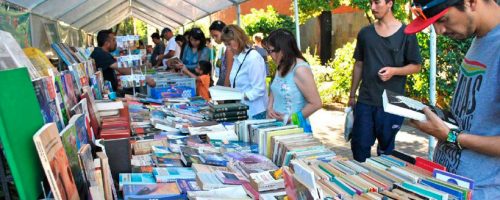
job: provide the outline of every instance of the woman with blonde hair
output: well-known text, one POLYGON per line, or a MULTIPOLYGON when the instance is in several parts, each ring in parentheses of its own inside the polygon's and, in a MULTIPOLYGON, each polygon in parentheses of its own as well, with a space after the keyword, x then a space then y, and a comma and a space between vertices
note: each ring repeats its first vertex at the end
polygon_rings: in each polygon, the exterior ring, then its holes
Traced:
POLYGON ((234 59, 232 69, 229 76, 231 87, 238 89, 244 93, 243 103, 249 106, 248 115, 251 119, 266 119, 266 109, 268 100, 266 86, 266 70, 265 63, 261 55, 255 50, 251 48, 249 37, 247 35, 238 25, 228 25, 223 29, 221 38, 229 50, 233 51, 234 55, 234 59))

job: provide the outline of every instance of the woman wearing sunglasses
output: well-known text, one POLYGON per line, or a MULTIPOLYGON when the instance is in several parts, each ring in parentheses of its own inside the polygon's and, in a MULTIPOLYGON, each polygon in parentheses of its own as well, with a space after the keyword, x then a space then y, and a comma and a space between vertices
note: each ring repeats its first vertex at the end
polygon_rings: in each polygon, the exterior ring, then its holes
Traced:
POLYGON ((266 118, 267 95, 266 84, 266 72, 265 63, 261 55, 255 50, 251 48, 249 38, 243 30, 236 25, 228 25, 223 29, 222 40, 228 48, 230 50, 234 53, 234 61, 229 76, 231 87, 235 88, 244 93, 243 103, 249 106, 248 115, 250 119, 262 119, 266 118))
POLYGON ((306 119, 316 111, 321 108, 322 104, 314 79, 311 69, 309 65, 298 48, 295 38, 291 32, 282 29, 278 29, 270 33, 269 37, 265 41, 265 45, 269 54, 277 65, 277 71, 274 79, 271 85, 271 93, 269 97, 269 103, 267 109, 267 117, 277 119, 286 123, 290 122, 291 114, 298 113, 306 119))

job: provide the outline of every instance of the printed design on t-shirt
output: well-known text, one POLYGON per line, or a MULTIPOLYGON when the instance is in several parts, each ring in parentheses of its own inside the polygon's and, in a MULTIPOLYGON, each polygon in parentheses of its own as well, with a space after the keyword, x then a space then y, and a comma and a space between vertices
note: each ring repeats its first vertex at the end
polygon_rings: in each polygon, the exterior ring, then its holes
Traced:
POLYGON ((451 144, 443 141, 439 141, 436 147, 435 153, 433 158, 434 162, 438 163, 446 167, 447 171, 451 172, 452 173, 456 173, 459 165, 460 165, 461 150, 454 144, 451 144))
MULTIPOLYGON (((481 63, 481 62, 465 58, 460 69, 461 72, 458 77, 457 84, 451 107, 451 112, 454 116, 461 130, 470 131, 472 123, 477 106, 477 101, 476 96, 480 90, 485 72, 486 72, 487 66, 481 63)), ((443 165, 452 173, 456 172, 460 164, 461 150, 456 145, 443 142, 439 142, 434 157, 434 161, 443 165)))

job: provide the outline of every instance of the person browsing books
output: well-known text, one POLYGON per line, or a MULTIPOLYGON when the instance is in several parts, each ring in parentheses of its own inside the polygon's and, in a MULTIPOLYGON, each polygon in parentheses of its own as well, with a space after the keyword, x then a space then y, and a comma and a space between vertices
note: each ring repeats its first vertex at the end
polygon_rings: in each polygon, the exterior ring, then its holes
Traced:
POLYGON ((104 79, 110 82, 114 91, 117 91, 118 87, 118 81, 115 70, 119 72, 120 74, 125 75, 131 75, 131 68, 119 68, 115 58, 109 53, 116 50, 117 44, 116 40, 115 35, 111 30, 100 30, 97 35, 97 39, 98 45, 91 54, 90 57, 95 60, 96 66, 97 68, 102 70, 104 79))
POLYGON ((157 66, 157 63, 161 61, 161 59, 158 59, 159 57, 164 51, 165 46, 161 40, 160 35, 156 32, 151 35, 152 40, 155 45, 155 46, 151 55, 150 62, 152 66, 157 66))
POLYGON ((290 122, 292 114, 300 112, 304 118, 307 118, 316 111, 321 108, 322 104, 314 79, 311 69, 309 65, 298 48, 295 38, 291 32, 283 29, 279 29, 270 33, 269 37, 265 39, 265 44, 267 51, 272 58, 278 65, 278 69, 274 79, 271 85, 271 92, 269 96, 269 103, 267 109, 267 117, 276 119, 280 121, 290 122))
POLYGON ((443 35, 456 39, 465 39, 473 36, 475 37, 459 69, 459 73, 450 109, 459 127, 458 129, 451 129, 446 126, 441 119, 428 108, 424 109, 427 119, 426 121, 412 121, 411 123, 422 131, 437 138, 438 142, 433 157, 434 161, 445 166, 448 171, 473 179, 474 183, 473 199, 500 199, 500 48, 500 6, 494 0, 449 0, 445 1, 435 0, 431 1, 415 0, 412 9, 416 14, 416 18, 405 28, 405 33, 412 34, 420 31, 433 23, 437 34, 443 35))
POLYGON ((185 47, 183 51, 183 55, 181 59, 183 63, 192 73, 196 73, 194 69, 198 66, 198 62, 202 60, 209 61, 210 51, 206 46, 206 39, 204 34, 202 30, 198 28, 193 28, 190 32, 190 36, 188 41, 188 45, 185 47))
POLYGON ((213 81, 211 77, 212 67, 211 63, 203 60, 198 63, 198 65, 195 69, 196 74, 192 73, 185 65, 181 63, 177 65, 178 69, 180 69, 182 73, 183 73, 191 77, 196 79, 196 85, 197 95, 203 97, 205 100, 210 101, 209 87, 213 86, 213 81))
POLYGON ((243 92, 244 96, 243 103, 249 106, 248 114, 249 118, 256 119, 262 119, 266 118, 266 108, 268 99, 266 85, 266 72, 264 60, 260 54, 250 47, 249 37, 246 34, 243 29, 236 25, 228 25, 223 29, 222 40, 225 44, 234 54, 234 60, 232 68, 230 72, 230 79, 231 87, 235 88, 243 92))
POLYGON ((421 57, 419 53, 419 46, 415 35, 406 35, 403 31, 406 26, 395 18, 392 11, 394 0, 370 0, 372 13, 377 21, 373 24, 362 28, 358 34, 357 38, 357 42, 354 54, 355 63, 353 69, 349 100, 349 106, 354 109, 354 121, 352 133, 351 148, 353 154, 353 158, 358 161, 363 162, 370 157, 371 147, 377 139, 378 143, 377 154, 391 154, 394 148, 395 137, 403 122, 404 118, 384 112, 382 105, 382 94, 384 89, 390 90, 397 93, 403 94, 405 90, 406 76, 420 71, 421 57), (359 86, 359 95, 356 100, 356 92, 359 86))
POLYGON ((163 37, 167 42, 165 49, 163 54, 159 56, 158 60, 162 60, 162 62, 158 62, 155 66, 160 66, 162 63, 164 67, 166 64, 167 59, 174 57, 180 57, 181 49, 180 47, 175 40, 174 34, 170 28, 164 28, 161 33, 161 37, 163 37))
MULTIPOLYGON (((234 58, 233 57, 233 51, 229 50, 228 50, 227 46, 223 45, 218 54, 218 60, 217 58, 216 66, 219 72, 215 74, 218 74, 218 79, 216 85, 229 87, 230 83, 229 78, 233 63, 234 58)), ((217 44, 221 44, 222 42, 221 37, 223 28, 227 25, 223 22, 218 20, 213 22, 209 28, 211 37, 212 37, 217 44)))

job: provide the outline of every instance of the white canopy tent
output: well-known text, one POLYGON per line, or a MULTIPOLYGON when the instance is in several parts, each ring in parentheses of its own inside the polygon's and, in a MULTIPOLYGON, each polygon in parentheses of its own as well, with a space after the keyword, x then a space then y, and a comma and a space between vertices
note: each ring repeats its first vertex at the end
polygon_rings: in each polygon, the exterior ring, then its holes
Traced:
POLYGON ((99 30, 109 28, 117 24, 126 18, 132 16, 158 28, 168 27, 173 29, 180 27, 187 23, 192 22, 228 7, 238 5, 247 0, 6 0, 9 2, 18 5, 27 9, 33 13, 55 21, 61 21, 75 28, 88 32, 93 33, 99 30))

